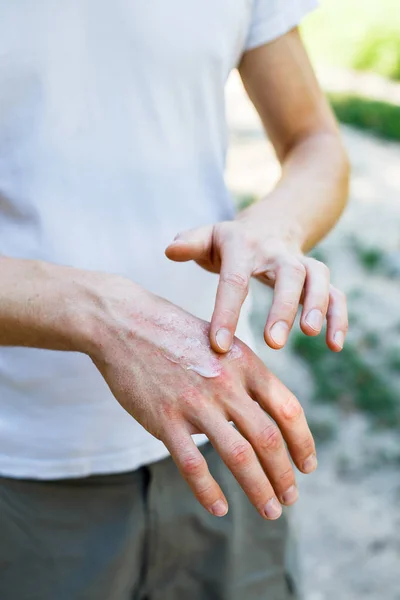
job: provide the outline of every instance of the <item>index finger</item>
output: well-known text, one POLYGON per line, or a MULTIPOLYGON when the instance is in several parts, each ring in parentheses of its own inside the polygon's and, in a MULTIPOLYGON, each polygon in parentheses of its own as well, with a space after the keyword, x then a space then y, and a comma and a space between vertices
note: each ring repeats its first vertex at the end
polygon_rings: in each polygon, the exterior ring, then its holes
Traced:
POLYGON ((248 294, 250 278, 252 271, 252 266, 250 257, 245 252, 241 252, 239 248, 231 242, 226 244, 221 254, 221 262, 220 277, 217 291, 214 311, 211 322, 210 335, 210 342, 214 350, 220 353, 225 353, 229 351, 231 347, 239 318, 242 305, 248 294))

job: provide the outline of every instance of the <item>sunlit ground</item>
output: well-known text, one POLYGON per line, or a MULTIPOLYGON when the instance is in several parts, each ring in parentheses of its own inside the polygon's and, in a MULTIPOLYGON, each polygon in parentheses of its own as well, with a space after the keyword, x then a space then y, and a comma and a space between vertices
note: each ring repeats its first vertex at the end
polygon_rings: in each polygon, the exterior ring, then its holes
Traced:
MULTIPOLYGON (((343 134, 353 167, 353 179, 349 206, 339 225, 317 249, 317 257, 329 263, 335 284, 348 293, 351 322, 347 354, 331 356, 315 339, 306 340, 297 333, 293 335, 295 348, 275 353, 264 346, 261 334, 271 293, 259 285, 255 286, 253 322, 259 341, 259 350, 266 362, 298 396, 306 407, 308 417, 319 443, 320 467, 314 475, 300 478, 301 499, 292 516, 299 530, 307 600, 400 600, 400 369, 400 145, 382 141, 344 127, 343 134)), ((227 182, 240 203, 263 195, 279 176, 279 169, 270 147, 264 138, 258 118, 245 96, 238 77, 234 73, 227 87, 228 111, 231 133, 231 148, 228 159, 227 182)))

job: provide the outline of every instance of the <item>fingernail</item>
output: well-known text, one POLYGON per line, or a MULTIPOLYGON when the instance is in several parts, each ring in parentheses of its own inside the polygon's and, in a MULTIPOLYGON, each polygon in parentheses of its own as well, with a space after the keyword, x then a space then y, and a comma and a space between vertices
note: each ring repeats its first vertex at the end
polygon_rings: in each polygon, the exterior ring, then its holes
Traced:
POLYGON ((306 317, 305 322, 313 329, 317 331, 320 331, 322 327, 323 321, 323 316, 320 310, 316 309, 314 309, 310 311, 306 317))
POLYGON ((271 498, 267 503, 265 507, 265 513, 267 517, 268 518, 273 520, 278 518, 281 516, 282 512, 282 508, 280 504, 275 498, 271 498))
POLYGON ((282 500, 284 504, 289 505, 295 503, 298 498, 298 491, 297 486, 293 485, 285 491, 282 495, 282 500))
POLYGON ((227 514, 228 510, 228 507, 224 500, 219 499, 211 506, 209 510, 214 516, 221 517, 227 514))
POLYGON ((283 321, 279 321, 274 324, 270 331, 271 337, 276 344, 280 346, 284 345, 286 341, 288 336, 289 330, 287 323, 283 321))
POLYGON ((342 331, 338 331, 335 333, 334 340, 334 341, 338 347, 339 346, 342 349, 344 345, 345 336, 343 332, 342 331))
POLYGON ((315 454, 311 454, 304 462, 303 465, 303 471, 306 473, 310 473, 314 471, 317 467, 317 459, 315 454))
POLYGON ((216 336, 216 340, 217 344, 221 350, 225 351, 229 351, 231 347, 232 343, 232 337, 230 331, 226 329, 222 328, 217 331, 216 336))

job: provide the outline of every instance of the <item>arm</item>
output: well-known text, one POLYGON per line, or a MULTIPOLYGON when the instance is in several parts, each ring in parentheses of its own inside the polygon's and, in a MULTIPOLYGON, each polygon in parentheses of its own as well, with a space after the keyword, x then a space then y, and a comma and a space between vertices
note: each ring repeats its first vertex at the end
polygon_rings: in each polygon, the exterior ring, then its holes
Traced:
POLYGON ((0 257, 0 346, 21 346, 55 350, 74 351, 84 352, 90 339, 90 313, 93 313, 96 302, 95 287, 99 282, 99 275, 71 268, 59 266, 40 261, 0 257))
POLYGON ((108 326, 111 319, 118 319, 118 311, 125 310, 134 315, 146 291, 133 282, 121 277, 105 273, 78 269, 36 260, 23 260, 0 256, 0 346, 15 346, 85 353, 91 355, 98 347, 104 331, 108 326))
POLYGON ((266 343, 277 349, 284 346, 294 321, 299 303, 303 303, 301 326, 305 334, 318 335, 326 317, 328 322, 327 343, 333 351, 342 349, 347 328, 347 315, 344 295, 331 285, 327 266, 303 255, 333 227, 345 206, 348 189, 349 167, 333 115, 319 87, 296 28, 275 41, 250 51, 244 55, 240 65, 240 73, 247 91, 262 120, 282 166, 282 176, 276 188, 260 202, 239 213, 235 221, 210 226, 184 233, 167 249, 167 256, 178 261, 194 259, 205 268, 221 274, 210 333, 211 344, 216 351, 223 352, 229 348, 243 302, 248 292, 249 280, 252 275, 274 288, 274 300, 268 316, 264 332, 266 343))
POLYGON ((215 354, 209 347, 209 325, 122 277, 58 266, 36 261, 0 258, 0 345, 19 346, 82 352, 90 357, 121 406, 144 427, 166 445, 182 474, 203 506, 214 515, 221 516, 227 512, 227 502, 221 489, 208 470, 207 463, 190 436, 195 433, 205 433, 262 516, 267 519, 279 518, 282 504, 292 504, 297 498, 294 473, 285 447, 284 440, 295 463, 302 472, 309 473, 316 468, 315 446, 299 401, 266 368, 248 347, 236 339, 234 351, 223 356, 215 354))
MULTIPOLYGON (((282 168, 282 176, 274 191, 252 211, 265 221, 272 222, 268 229, 307 253, 334 226, 345 206, 348 192, 349 164, 333 114, 318 84, 303 45, 296 29, 274 42, 251 51, 245 54, 240 65, 240 73, 247 92, 261 118, 267 133, 274 147, 282 168)), ((242 214, 247 217, 251 209, 242 214)))

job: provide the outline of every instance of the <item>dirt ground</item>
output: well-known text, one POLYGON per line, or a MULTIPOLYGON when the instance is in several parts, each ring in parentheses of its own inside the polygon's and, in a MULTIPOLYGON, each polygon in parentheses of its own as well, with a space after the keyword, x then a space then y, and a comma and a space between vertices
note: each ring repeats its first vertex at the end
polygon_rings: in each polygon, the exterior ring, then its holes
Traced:
MULTIPOLYGON (((398 431, 374 431, 365 417, 357 412, 346 414, 337 408, 311 403, 313 381, 307 367, 296 358, 290 349, 278 352, 266 349, 259 334, 259 350, 268 365, 301 399, 309 416, 333 427, 335 431, 334 439, 319 446, 319 468, 313 476, 299 476, 300 499, 292 514, 299 533, 306 600, 400 600, 400 440, 398 431)), ((353 165, 353 179, 349 206, 341 222, 321 245, 336 284, 349 294, 351 311, 357 324, 353 329, 367 327, 379 336, 384 347, 400 345, 399 276, 388 278, 379 273, 367 274, 349 251, 347 240, 380 248, 390 260, 392 267, 400 276, 400 145, 378 140, 345 127, 342 133, 353 165)), ((254 111, 244 93, 238 78, 235 74, 227 84, 228 115, 231 135, 227 180, 232 192, 240 196, 250 195, 262 196, 279 176, 279 169, 254 111)), ((256 331, 261 333, 271 293, 258 284, 254 288, 254 304, 253 319, 256 331)))

